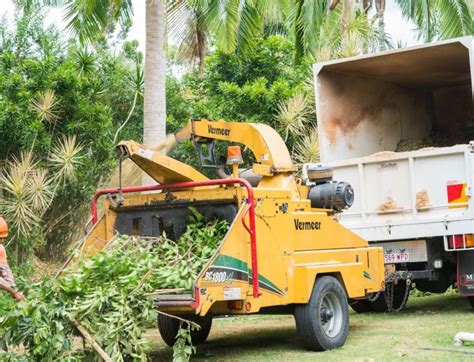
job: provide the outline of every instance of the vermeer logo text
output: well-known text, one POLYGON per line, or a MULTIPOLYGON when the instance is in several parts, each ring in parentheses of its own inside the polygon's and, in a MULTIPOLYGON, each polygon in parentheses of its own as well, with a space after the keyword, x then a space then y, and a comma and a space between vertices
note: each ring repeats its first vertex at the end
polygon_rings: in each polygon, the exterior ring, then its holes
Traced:
POLYGON ((208 125, 208 131, 210 134, 223 135, 228 136, 230 133, 230 129, 219 128, 208 125))
POLYGON ((294 221, 294 225, 296 230, 320 230, 321 226, 321 222, 307 221, 300 221, 299 219, 295 219, 294 221))

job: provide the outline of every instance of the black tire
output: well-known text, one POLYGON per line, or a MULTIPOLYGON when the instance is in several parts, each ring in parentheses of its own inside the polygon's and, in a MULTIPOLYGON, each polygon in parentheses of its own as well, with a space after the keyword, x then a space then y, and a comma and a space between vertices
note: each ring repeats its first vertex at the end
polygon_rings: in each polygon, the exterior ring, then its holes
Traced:
POLYGON ((349 320, 349 315, 347 297, 345 290, 336 278, 329 276, 324 276, 316 280, 309 302, 305 304, 296 305, 295 310, 295 318, 298 335, 299 335, 307 349, 314 351, 323 351, 340 347, 345 343, 348 334, 349 320), (330 311, 333 315, 327 315, 330 311))
POLYGON ((370 302, 367 300, 354 300, 349 302, 349 304, 353 310, 357 313, 365 313, 372 312, 372 308, 370 302))
MULTIPOLYGON (((402 305, 406 289, 406 284, 402 280, 394 286, 394 292, 392 309, 404 308, 408 299, 405 302, 402 307, 402 305)), ((388 306, 385 297, 385 292, 381 292, 378 298, 374 301, 369 303, 371 307, 372 311, 379 313, 388 312, 388 306)))
POLYGON ((456 279, 456 271, 457 270, 445 267, 438 272, 436 280, 430 280, 424 279, 416 280, 415 285, 416 289, 422 292, 440 293, 444 293, 449 287, 455 283, 456 279))
POLYGON ((467 296, 468 301, 470 304, 473 309, 474 307, 474 296, 467 296))
MULTIPOLYGON (((180 327, 180 320, 160 314, 158 316, 158 329, 163 340, 169 346, 173 346, 175 342, 178 331, 180 327)), ((200 326, 200 330, 191 330, 191 339, 193 344, 200 344, 206 341, 211 329, 212 325, 212 317, 205 317, 190 315, 192 316, 186 315, 188 316, 182 316, 183 318, 191 321, 196 323, 200 326)))

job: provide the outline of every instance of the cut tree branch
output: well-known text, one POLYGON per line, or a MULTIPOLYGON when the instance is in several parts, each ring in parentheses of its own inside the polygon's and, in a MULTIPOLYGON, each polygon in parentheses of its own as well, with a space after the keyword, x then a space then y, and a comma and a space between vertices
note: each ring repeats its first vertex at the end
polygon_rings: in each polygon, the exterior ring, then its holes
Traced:
POLYGON ((111 358, 102 348, 95 340, 92 336, 79 322, 74 319, 70 319, 70 321, 75 328, 81 333, 84 338, 92 347, 102 359, 106 362, 114 362, 111 358))

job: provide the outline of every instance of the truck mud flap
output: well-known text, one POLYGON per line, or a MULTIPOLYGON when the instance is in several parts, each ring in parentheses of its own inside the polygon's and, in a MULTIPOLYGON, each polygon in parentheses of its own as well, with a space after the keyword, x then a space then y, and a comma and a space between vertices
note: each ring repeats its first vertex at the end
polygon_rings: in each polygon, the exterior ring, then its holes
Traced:
POLYGON ((458 289, 460 294, 465 295, 474 295, 474 250, 466 250, 464 251, 459 251, 457 258, 457 283, 458 289))

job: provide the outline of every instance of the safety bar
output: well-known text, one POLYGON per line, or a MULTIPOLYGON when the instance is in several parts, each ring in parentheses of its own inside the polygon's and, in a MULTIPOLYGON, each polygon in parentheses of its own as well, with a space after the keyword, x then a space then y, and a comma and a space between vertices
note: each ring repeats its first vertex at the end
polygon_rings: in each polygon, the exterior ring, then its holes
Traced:
POLYGON ((95 226, 98 220, 97 211, 97 202, 100 197, 107 194, 144 192, 160 190, 171 190, 209 186, 236 184, 240 184, 246 188, 248 198, 247 202, 249 206, 248 209, 243 216, 248 212, 249 216, 249 226, 247 226, 242 218, 243 225, 250 235, 251 243, 252 286, 253 290, 253 297, 258 298, 261 294, 259 290, 258 269, 256 235, 255 212, 255 203, 253 189, 249 182, 247 180, 240 178, 231 178, 229 179, 222 179, 198 181, 186 182, 171 184, 149 185, 130 187, 125 187, 121 189, 117 188, 113 188, 97 190, 91 202, 92 225, 95 226))

